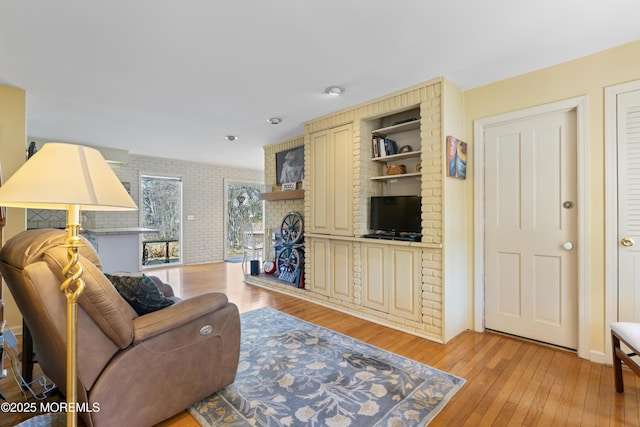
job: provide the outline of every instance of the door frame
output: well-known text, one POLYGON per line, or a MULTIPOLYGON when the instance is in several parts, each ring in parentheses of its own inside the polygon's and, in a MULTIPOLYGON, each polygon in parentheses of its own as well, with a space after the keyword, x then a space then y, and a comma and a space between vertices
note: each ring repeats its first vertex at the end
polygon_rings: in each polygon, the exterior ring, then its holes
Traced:
MULTIPOLYGON (((227 250, 228 236, 228 227, 227 223, 228 215, 228 189, 229 185, 235 184, 239 184, 254 185, 257 187, 263 186, 265 184, 262 182, 231 178, 223 178, 223 237, 224 241, 223 248, 223 260, 227 262, 228 256, 227 250)), ((262 218, 264 224, 265 218, 265 204, 263 201, 262 210, 262 218)))
POLYGON ((640 90, 640 79, 627 83, 605 87, 604 94, 604 109, 605 163, 604 167, 605 183, 605 233, 604 237, 605 253, 605 348, 605 359, 608 364, 612 359, 612 352, 609 325, 618 320, 618 232, 618 176, 617 159, 618 155, 617 134, 617 95, 627 92, 640 90))
POLYGON ((576 205, 578 212, 578 240, 576 247, 578 254, 578 344, 577 352, 579 357, 595 361, 603 358, 601 354, 589 352, 589 331, 590 317, 588 300, 589 278, 589 263, 588 206, 589 172, 587 134, 588 127, 587 112, 587 96, 581 96, 574 98, 506 113, 474 121, 474 229, 474 330, 480 332, 484 331, 484 222, 484 203, 485 185, 484 166, 485 128, 513 121, 526 119, 536 116, 575 110, 576 114, 577 162, 577 189, 578 199, 576 205))

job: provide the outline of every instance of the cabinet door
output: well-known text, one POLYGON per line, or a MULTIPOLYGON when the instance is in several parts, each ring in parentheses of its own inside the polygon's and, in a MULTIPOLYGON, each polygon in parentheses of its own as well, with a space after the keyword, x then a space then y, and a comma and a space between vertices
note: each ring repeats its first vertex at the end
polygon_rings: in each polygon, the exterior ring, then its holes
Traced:
POLYGON ((330 248, 330 269, 331 273, 330 280, 331 296, 344 301, 351 302, 353 293, 352 279, 353 275, 352 262, 352 251, 351 249, 352 243, 348 241, 331 241, 330 248))
POLYGON ((317 233, 343 235, 352 235, 353 184, 352 179, 353 157, 353 138, 351 125, 344 125, 339 127, 325 131, 315 133, 310 136, 311 164, 311 216, 310 231, 317 233))
POLYGON ((362 305, 366 307, 384 312, 388 312, 388 305, 387 290, 385 284, 386 270, 385 266, 386 252, 386 248, 381 245, 377 245, 361 244, 362 268, 362 305))
POLYGON ((311 232, 327 234, 330 232, 330 227, 327 206, 330 194, 327 173, 327 164, 331 162, 330 140, 328 131, 311 134, 310 143, 311 155, 312 159, 311 164, 311 176, 312 180, 311 187, 311 215, 310 228, 311 232))
POLYGON ((406 319, 415 320, 419 320, 420 316, 421 280, 421 272, 420 249, 398 247, 388 247, 389 279, 389 313, 406 319))
POLYGON ((352 180, 353 160, 353 138, 351 125, 346 125, 332 130, 332 135, 333 161, 329 164, 328 173, 327 175, 332 183, 332 193, 331 202, 327 204, 331 209, 330 213, 333 225, 332 230, 332 234, 343 235, 352 235, 352 226, 353 186, 352 180))
POLYGON ((307 258, 310 254, 311 270, 310 274, 311 278, 310 283, 305 283, 305 285, 310 291, 327 296, 329 295, 330 276, 329 265, 329 240, 323 239, 308 239, 308 249, 305 251, 307 258))

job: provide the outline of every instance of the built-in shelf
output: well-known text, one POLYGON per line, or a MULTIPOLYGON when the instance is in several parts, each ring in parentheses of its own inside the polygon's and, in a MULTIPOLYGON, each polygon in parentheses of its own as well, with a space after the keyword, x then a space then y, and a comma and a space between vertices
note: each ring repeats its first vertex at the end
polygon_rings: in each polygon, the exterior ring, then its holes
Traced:
POLYGON ((304 189, 299 190, 283 191, 260 193, 258 196, 260 200, 270 201, 300 199, 304 198, 304 189))
POLYGON ((420 120, 418 119, 416 120, 399 124, 378 129, 372 131, 373 134, 385 137, 393 134, 411 130, 418 129, 420 128, 420 120))
MULTIPOLYGON (((403 132, 419 130, 420 128, 420 119, 402 123, 382 128, 376 129, 372 131, 372 135, 386 138, 386 137, 403 132)), ((403 160, 412 159, 420 159, 421 155, 421 150, 418 150, 382 156, 372 158, 373 161, 385 164, 392 164, 403 160)), ((375 176, 371 178, 371 180, 378 181, 388 181, 411 178, 421 178, 421 172, 411 172, 402 174, 375 176)))
POLYGON ((418 178, 422 177, 420 172, 415 172, 417 173, 409 173, 393 175, 388 175, 372 177, 371 179, 374 180, 385 180, 402 179, 414 177, 418 178))
POLYGON ((384 162, 390 162, 410 158, 420 157, 422 151, 418 150, 417 151, 413 151, 390 155, 379 157, 372 158, 373 161, 384 162))

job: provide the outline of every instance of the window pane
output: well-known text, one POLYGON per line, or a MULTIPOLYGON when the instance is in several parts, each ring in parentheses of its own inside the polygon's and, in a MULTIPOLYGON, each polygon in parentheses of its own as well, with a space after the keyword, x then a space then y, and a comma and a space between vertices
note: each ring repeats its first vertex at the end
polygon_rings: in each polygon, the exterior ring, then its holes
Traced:
POLYGON ((181 179, 177 178, 142 176, 141 182, 142 188, 142 227, 158 230, 154 233, 146 233, 142 235, 143 249, 142 260, 142 266, 181 262, 181 245, 180 241, 181 231, 181 212, 182 184, 181 179))

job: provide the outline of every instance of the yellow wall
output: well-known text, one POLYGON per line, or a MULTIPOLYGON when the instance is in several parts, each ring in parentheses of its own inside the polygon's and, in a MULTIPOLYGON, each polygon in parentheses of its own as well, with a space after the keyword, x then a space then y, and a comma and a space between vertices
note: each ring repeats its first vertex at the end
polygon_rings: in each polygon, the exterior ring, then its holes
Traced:
POLYGON ((465 133, 470 141, 473 137, 473 124, 474 120, 584 95, 588 97, 588 150, 590 179, 589 184, 589 237, 590 241, 589 268, 589 311, 591 324, 589 326, 589 350, 605 352, 605 326, 604 217, 604 91, 605 87, 640 79, 640 40, 619 47, 555 66, 497 82, 465 92, 465 133))
MULTIPOLYGON (((26 94, 24 90, 0 85, 0 164, 4 181, 8 179, 25 161, 26 137, 26 94)), ((24 209, 11 208, 7 210, 7 224, 4 230, 4 241, 25 229, 26 220, 24 209)), ((22 325, 22 318, 6 286, 3 283, 3 297, 5 305, 4 318, 10 326, 22 325)))

